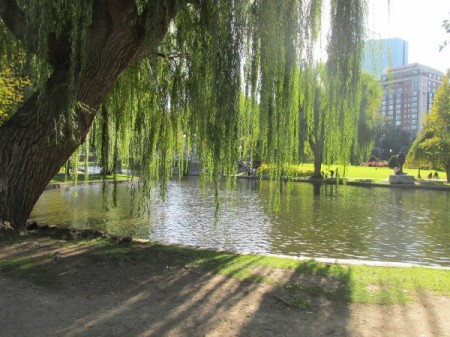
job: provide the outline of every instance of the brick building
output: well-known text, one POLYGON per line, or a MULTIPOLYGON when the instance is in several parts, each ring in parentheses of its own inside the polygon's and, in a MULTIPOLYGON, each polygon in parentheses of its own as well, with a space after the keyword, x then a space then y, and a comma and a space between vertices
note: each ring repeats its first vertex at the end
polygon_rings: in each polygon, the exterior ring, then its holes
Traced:
POLYGON ((420 130, 426 115, 430 112, 435 94, 442 81, 443 73, 440 71, 424 65, 415 63, 407 65, 388 69, 382 74, 380 82, 383 90, 382 102, 378 113, 382 116, 386 116, 394 121, 395 125, 409 131, 415 136, 420 130))

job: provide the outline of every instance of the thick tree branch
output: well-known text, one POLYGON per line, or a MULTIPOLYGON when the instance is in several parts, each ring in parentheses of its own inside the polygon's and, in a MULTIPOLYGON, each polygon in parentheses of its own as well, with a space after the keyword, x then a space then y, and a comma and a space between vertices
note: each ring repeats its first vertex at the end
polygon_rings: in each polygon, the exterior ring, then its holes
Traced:
POLYGON ((171 22, 182 8, 188 4, 199 4, 200 0, 172 0, 168 1, 160 0, 156 0, 150 1, 148 3, 139 17, 138 25, 137 27, 139 36, 141 36, 144 41, 140 56, 145 57, 151 55, 151 48, 155 43, 159 44, 164 38, 167 33, 171 22))

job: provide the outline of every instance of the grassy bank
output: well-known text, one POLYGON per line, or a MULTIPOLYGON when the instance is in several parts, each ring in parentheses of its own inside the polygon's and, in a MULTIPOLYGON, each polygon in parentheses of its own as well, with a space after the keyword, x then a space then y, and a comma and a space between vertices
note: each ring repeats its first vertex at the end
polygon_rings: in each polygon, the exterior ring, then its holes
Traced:
MULTIPOLYGON (((88 174, 86 178, 86 174, 82 173, 78 173, 77 177, 69 177, 67 176, 63 173, 56 174, 50 182, 50 184, 72 183, 76 181, 78 182, 89 181, 102 181, 104 177, 100 174, 88 174)), ((115 178, 119 181, 128 180, 132 177, 125 174, 117 174, 115 178)), ((114 176, 112 175, 108 175, 104 178, 107 180, 114 180, 114 176)))
MULTIPOLYGON (((0 244, 0 271, 10 277, 23 278, 47 287, 57 287, 62 275, 56 267, 61 254, 70 251, 71 256, 84 255, 93 264, 106 261, 112 263, 137 265, 142 264, 158 266, 162 269, 181 268, 198 273, 214 273, 238 279, 245 282, 266 283, 289 292, 290 303, 301 309, 308 309, 309 305, 305 298, 324 298, 334 301, 344 301, 350 303, 361 303, 392 304, 413 302, 416 295, 423 291, 450 296, 450 270, 441 270, 422 267, 396 268, 323 264, 313 261, 299 261, 294 259, 251 255, 239 255, 228 253, 174 246, 145 243, 120 244, 104 239, 70 242, 27 235, 16 242, 0 244), (30 247, 40 247, 41 253, 32 256, 30 247), (7 256, 13 250, 12 257, 7 256)), ((119 267, 117 273, 121 272, 119 267)))
MULTIPOLYGON (((387 183, 388 178, 393 172, 392 168, 386 167, 351 166, 351 165, 345 167, 341 165, 322 165, 322 172, 329 177, 331 176, 330 171, 338 171, 341 177, 345 174, 345 177, 350 181, 366 180, 369 179, 376 183, 387 183)), ((298 165, 291 165, 288 170, 291 175, 298 177, 308 177, 312 175, 314 170, 313 164, 300 164, 298 165)), ((421 179, 427 179, 427 177, 430 173, 434 174, 435 170, 420 170, 421 179)), ((405 168, 404 172, 417 178, 418 174, 418 169, 411 169, 405 168)), ((446 179, 446 174, 442 171, 437 171, 440 179, 446 179)), ((269 171, 267 166, 262 166, 263 174, 269 171)))

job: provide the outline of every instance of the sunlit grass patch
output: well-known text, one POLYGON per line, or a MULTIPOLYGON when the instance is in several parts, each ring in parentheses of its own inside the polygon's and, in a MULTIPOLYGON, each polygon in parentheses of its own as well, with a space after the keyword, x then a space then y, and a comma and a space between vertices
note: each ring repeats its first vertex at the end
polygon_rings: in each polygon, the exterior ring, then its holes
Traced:
MULTIPOLYGON (((100 174, 88 174, 88 178, 84 173, 78 173, 77 178, 77 179, 72 178, 60 173, 60 174, 55 175, 50 182, 50 184, 66 183, 70 183, 76 180, 76 181, 80 182, 87 181, 102 181, 104 177, 100 174)), ((124 174, 116 174, 116 181, 130 180, 132 177, 128 175, 124 174)), ((107 180, 114 180, 114 176, 112 175, 106 175, 105 178, 107 180)))
POLYGON ((351 287, 352 291, 352 301, 358 303, 379 303, 388 304, 413 302, 415 291, 424 290, 433 292, 443 295, 450 295, 450 271, 420 267, 400 268, 370 267, 366 266, 353 266, 352 269, 351 287))
MULTIPOLYGON (((321 171, 330 178, 331 176, 331 170, 335 172, 339 172, 339 176, 341 177, 345 176, 349 181, 368 182, 381 183, 386 183, 389 176, 393 173, 393 169, 386 167, 374 167, 355 165, 348 165, 344 167, 343 165, 322 165, 321 171)), ((308 177, 312 175, 314 170, 314 164, 306 163, 304 164, 290 165, 285 169, 288 176, 295 177, 308 177)), ((431 180, 427 180, 427 177, 430 173, 434 174, 435 170, 421 170, 420 173, 423 181, 432 183, 445 185, 446 183, 442 181, 431 180)), ((416 177, 418 174, 418 169, 404 168, 405 172, 416 177)), ((269 166, 264 164, 263 164, 258 172, 265 174, 269 174, 269 166)), ((446 174, 442 171, 438 171, 440 179, 446 178, 446 174)))
MULTIPOLYGON (((312 175, 314 171, 314 168, 312 164, 308 164, 296 165, 292 164, 284 168, 284 170, 283 174, 290 177, 298 177, 296 178, 304 177, 308 177, 312 175)), ((266 175, 270 174, 270 170, 271 168, 270 166, 266 164, 262 164, 260 168, 258 170, 258 174, 266 175)))

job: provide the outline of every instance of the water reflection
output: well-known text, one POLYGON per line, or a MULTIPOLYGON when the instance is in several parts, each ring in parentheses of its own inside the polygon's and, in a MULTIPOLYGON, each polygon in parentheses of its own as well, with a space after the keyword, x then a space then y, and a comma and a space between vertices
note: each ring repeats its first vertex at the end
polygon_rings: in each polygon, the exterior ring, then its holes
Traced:
POLYGON ((118 185, 117 207, 106 210, 108 203, 103 200, 101 185, 82 186, 77 189, 50 190, 44 193, 33 211, 32 218, 41 222, 84 228, 95 228, 112 233, 188 245, 197 245, 206 247, 303 256, 320 257, 367 259, 450 266, 450 228, 448 207, 450 199, 448 192, 326 185, 316 185, 299 183, 282 186, 291 190, 289 198, 285 192, 281 198, 282 212, 273 213, 269 182, 254 180, 238 180, 235 191, 222 191, 220 218, 216 222, 214 194, 211 186, 201 187, 197 178, 189 177, 180 181, 170 182, 167 200, 160 200, 156 189, 146 212, 138 216, 136 203, 132 203, 129 185, 118 185))

